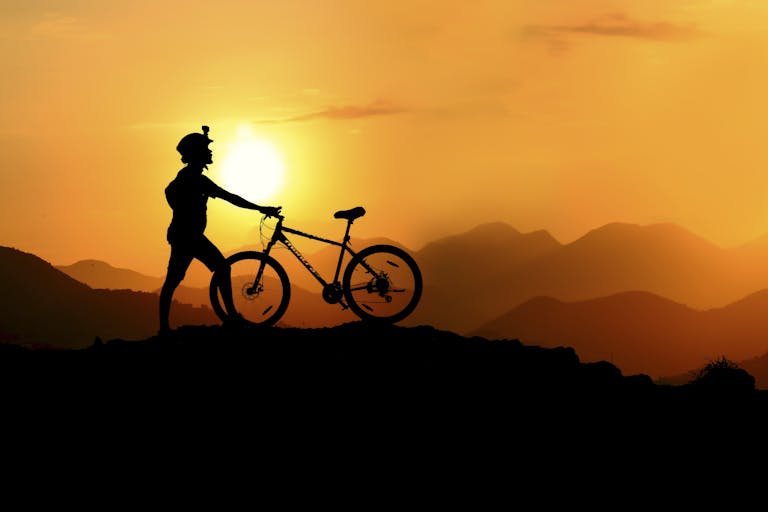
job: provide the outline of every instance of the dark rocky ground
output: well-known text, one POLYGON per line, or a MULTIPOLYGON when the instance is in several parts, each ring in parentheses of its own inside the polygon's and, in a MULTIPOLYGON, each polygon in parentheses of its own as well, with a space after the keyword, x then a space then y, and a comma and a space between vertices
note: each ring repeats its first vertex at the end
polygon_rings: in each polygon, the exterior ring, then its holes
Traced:
POLYGON ((327 472, 342 465, 347 478, 396 464, 398 474, 418 479, 422 471, 487 471, 491 465, 545 478, 573 478, 588 469, 607 477, 617 467, 653 467, 654 474, 712 462, 712 453, 740 460, 762 442, 768 429, 768 394, 755 389, 746 372, 735 372, 714 382, 677 386, 657 385, 646 375, 624 375, 609 362, 584 364, 572 349, 526 346, 515 340, 468 338, 429 327, 376 326, 358 322, 322 329, 260 328, 233 330, 220 326, 184 326, 165 338, 99 341, 82 350, 38 351, 5 344, 0 352, 0 385, 6 438, 27 443, 66 446, 71 457, 83 447, 101 447, 103 458, 173 454, 174 464, 185 460, 193 467, 200 460, 242 464, 269 470, 272 478, 298 471, 327 472))
POLYGON ((329 328, 251 328, 236 330, 218 326, 183 326, 164 338, 154 337, 144 340, 96 340, 89 348, 77 350, 29 350, 5 344, 0 362, 5 399, 52 398, 117 407, 143 403, 148 407, 173 404, 202 406, 246 403, 253 414, 284 408, 299 414, 303 408, 335 410, 343 414, 381 414, 427 418, 460 412, 464 415, 503 423, 512 428, 524 422, 529 410, 552 416, 577 413, 582 421, 619 415, 663 421, 698 421, 715 414, 733 414, 733 419, 760 418, 768 400, 768 392, 755 389, 744 371, 705 385, 655 385, 647 375, 624 375, 609 362, 582 363, 573 349, 526 346, 516 340, 491 340, 465 337, 428 327, 378 326, 357 322, 329 328))

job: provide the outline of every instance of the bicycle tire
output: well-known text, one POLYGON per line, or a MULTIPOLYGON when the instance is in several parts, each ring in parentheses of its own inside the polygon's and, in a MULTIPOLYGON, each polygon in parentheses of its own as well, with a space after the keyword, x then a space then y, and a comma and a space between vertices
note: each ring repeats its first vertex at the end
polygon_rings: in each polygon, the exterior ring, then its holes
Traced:
POLYGON ((349 308, 360 318, 367 321, 376 321, 386 323, 397 323, 412 313, 421 298, 423 283, 421 272, 414 258, 404 250, 392 245, 380 244, 365 248, 354 256, 345 269, 342 282, 342 289, 349 308))
MULTIPOLYGON (((286 312, 290 299, 291 292, 289 279, 287 273, 280 263, 269 255, 256 251, 243 251, 230 256, 225 260, 229 266, 231 276, 233 300, 236 310, 249 324, 267 326, 276 324, 286 312), (258 290, 253 291, 253 282, 256 276, 258 269, 263 263, 264 267, 262 279, 258 290)), ((215 271, 212 277, 209 290, 211 304, 216 314, 222 321, 226 322, 229 316, 224 307, 220 291, 220 281, 222 277, 220 271, 215 271)))

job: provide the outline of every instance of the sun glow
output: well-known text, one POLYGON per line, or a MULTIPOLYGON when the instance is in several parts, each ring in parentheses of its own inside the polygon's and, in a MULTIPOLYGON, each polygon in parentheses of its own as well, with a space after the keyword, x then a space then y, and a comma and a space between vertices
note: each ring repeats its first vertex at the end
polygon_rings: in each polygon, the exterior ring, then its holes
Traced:
MULTIPOLYGON (((265 140, 254 137, 249 127, 245 126, 240 129, 236 140, 228 145, 220 165, 219 174, 224 188, 247 199, 258 203, 270 200, 282 186, 284 177, 284 165, 280 153, 273 144, 265 140)), ((214 153, 214 162, 216 157, 214 153)))

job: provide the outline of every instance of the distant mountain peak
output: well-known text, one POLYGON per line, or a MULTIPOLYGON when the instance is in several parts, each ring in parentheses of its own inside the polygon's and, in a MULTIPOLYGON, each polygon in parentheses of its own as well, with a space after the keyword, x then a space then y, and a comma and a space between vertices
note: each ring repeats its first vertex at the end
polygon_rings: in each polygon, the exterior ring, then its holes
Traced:
POLYGON ((116 267, 104 261, 93 259, 84 259, 70 265, 57 265, 55 268, 63 272, 69 276, 93 288, 118 289, 130 289, 138 291, 153 291, 160 287, 163 279, 157 277, 147 276, 130 269, 116 267))
POLYGON ((104 261, 95 259, 84 259, 76 262, 70 265, 57 265, 57 268, 62 268, 60 267, 69 268, 85 267, 92 268, 105 268, 112 269, 117 268, 104 261))
POLYGON ((599 306, 605 304, 644 305, 660 305, 678 307, 690 309, 687 305, 682 304, 652 292, 640 290, 629 290, 615 293, 604 296, 575 300, 563 300, 550 296, 537 296, 530 299, 519 305, 518 308, 525 307, 574 306, 584 305, 589 306, 599 306))
POLYGON ((547 230, 537 230, 527 233, 523 233, 505 222, 499 221, 493 222, 483 223, 461 233, 444 237, 433 241, 424 247, 435 246, 441 246, 448 244, 471 242, 475 243, 496 242, 524 237, 538 239, 547 239, 560 246, 560 244, 547 230))
POLYGON ((614 243, 629 239, 638 240, 646 240, 654 243, 660 240, 694 243, 702 246, 717 247, 714 243, 692 232, 673 222, 662 222, 642 225, 624 222, 612 222, 591 230, 572 244, 578 245, 590 242, 607 242, 614 243))
POLYGON ((466 234, 485 235, 518 235, 522 233, 507 223, 500 221, 495 222, 491 222, 480 224, 466 232, 466 234))
MULTIPOLYGON (((468 257, 479 258, 476 262, 483 261, 492 267, 497 267, 502 264, 507 266, 513 261, 530 260, 544 253, 558 249, 563 245, 556 240, 546 230, 539 230, 528 233, 522 233, 505 222, 491 222, 482 224, 462 233, 438 239, 430 243, 420 250, 418 254, 421 258, 428 260, 443 258, 447 255, 464 258, 468 257)), ((447 264, 454 268, 455 262, 447 264)))

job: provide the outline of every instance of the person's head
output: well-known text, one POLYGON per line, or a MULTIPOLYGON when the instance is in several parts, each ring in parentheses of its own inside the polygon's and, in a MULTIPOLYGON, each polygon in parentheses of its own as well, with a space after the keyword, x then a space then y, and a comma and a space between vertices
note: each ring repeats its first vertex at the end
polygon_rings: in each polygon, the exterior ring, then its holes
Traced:
POLYGON ((188 164, 199 164, 203 166, 212 163, 212 152, 208 146, 213 140, 208 137, 209 126, 202 126, 203 133, 189 133, 182 138, 177 145, 176 149, 180 153, 182 162, 188 164))

